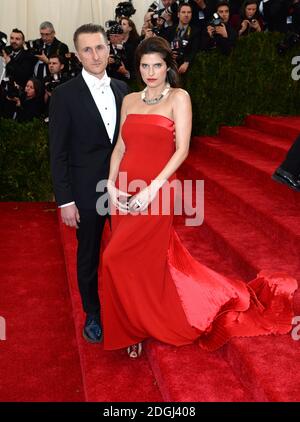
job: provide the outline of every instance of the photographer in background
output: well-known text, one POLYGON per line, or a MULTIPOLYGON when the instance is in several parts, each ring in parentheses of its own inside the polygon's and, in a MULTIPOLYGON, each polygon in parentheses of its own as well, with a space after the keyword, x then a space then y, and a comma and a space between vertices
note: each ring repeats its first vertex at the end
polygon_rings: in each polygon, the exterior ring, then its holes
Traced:
POLYGON ((64 57, 69 51, 68 46, 60 41, 55 37, 55 31, 52 23, 48 22, 43 22, 40 26, 40 31, 41 39, 35 41, 34 48, 32 53, 38 60, 35 66, 34 74, 38 79, 42 81, 49 73, 48 67, 49 61, 49 57, 54 54, 59 55, 64 57))
POLYGON ((130 78, 130 74, 128 60, 126 56, 126 52, 123 46, 124 35, 122 27, 120 24, 116 23, 108 29, 107 34, 109 41, 110 53, 108 61, 107 72, 108 76, 120 80, 127 82, 130 78))
POLYGON ((15 113, 13 118, 19 122, 27 122, 31 121, 35 118, 40 118, 43 112, 42 87, 42 83, 35 78, 31 78, 27 81, 24 92, 19 96, 11 98, 10 99, 15 105, 15 113))
POLYGON ((229 5, 228 1, 224 1, 219 2, 216 9, 216 13, 214 14, 212 19, 207 27, 207 31, 202 35, 200 49, 208 51, 214 48, 218 48, 224 55, 229 55, 233 48, 236 42, 237 38, 237 32, 233 29, 229 23, 230 13, 229 5))
POLYGON ((135 60, 135 53, 136 49, 140 42, 140 38, 137 32, 136 27, 134 23, 131 19, 126 17, 121 17, 120 24, 123 30, 123 47, 125 51, 125 54, 130 75, 130 80, 136 79, 135 60))
POLYGON ((192 16, 191 25, 197 26, 201 32, 206 30, 207 25, 212 14, 214 9, 211 8, 208 0, 193 0, 190 2, 192 9, 192 16))
POLYGON ((260 14, 258 7, 258 2, 254 0, 245 0, 242 6, 240 15, 234 14, 230 20, 230 23, 234 29, 238 31, 238 36, 244 36, 254 32, 259 32, 263 31, 264 26, 263 24, 263 20, 260 14))
POLYGON ((23 32, 16 28, 11 31, 10 37, 10 45, 2 49, 1 53, 6 66, 5 76, 14 81, 18 85, 24 88, 29 78, 33 75, 34 65, 34 60, 30 54, 24 49, 25 37, 23 32))
POLYGON ((288 50, 290 48, 300 43, 300 0, 289 0, 289 3, 287 9, 285 27, 286 37, 277 45, 278 53, 281 54, 285 54, 288 50))
POLYGON ((65 63, 64 59, 60 56, 56 55, 51 55, 49 58, 49 65, 48 63, 49 75, 43 81, 44 89, 45 95, 44 93, 45 113, 46 117, 45 121, 47 122, 48 118, 48 112, 51 98, 52 94, 56 87, 69 80, 68 74, 64 73, 65 63))
POLYGON ((284 0, 261 0, 259 5, 259 9, 263 16, 264 22, 267 30, 269 31, 286 32, 287 28, 287 21, 289 5, 288 6, 288 1, 284 0))
POLYGON ((180 3, 178 10, 178 17, 179 21, 178 25, 174 25, 171 27, 167 28, 163 36, 169 41, 178 66, 178 70, 180 74, 185 74, 193 60, 199 48, 200 32, 198 28, 190 24, 192 19, 192 8, 190 4, 186 3, 180 3))

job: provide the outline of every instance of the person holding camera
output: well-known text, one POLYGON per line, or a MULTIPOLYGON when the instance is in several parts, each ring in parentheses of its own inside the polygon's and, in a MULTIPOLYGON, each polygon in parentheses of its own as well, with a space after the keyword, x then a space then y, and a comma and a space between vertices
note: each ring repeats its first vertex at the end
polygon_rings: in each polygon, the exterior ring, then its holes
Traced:
POLYGON ((247 35, 251 33, 263 31, 264 27, 263 20, 260 14, 258 6, 258 2, 255 0, 245 0, 242 6, 240 15, 236 14, 231 17, 230 23, 233 27, 233 28, 237 30, 239 37, 247 35))
POLYGON ((42 82, 35 78, 30 78, 27 82, 24 92, 21 96, 16 97, 9 99, 15 103, 16 109, 16 113, 14 119, 22 123, 31 121, 35 118, 40 118, 43 112, 42 89, 42 82))
POLYGON ((201 32, 205 31, 210 18, 212 14, 212 10, 209 3, 209 0, 193 0, 190 2, 192 9, 192 17, 191 24, 197 26, 201 32))
POLYGON ((130 74, 130 80, 134 80, 136 76, 135 65, 135 53, 136 49, 140 42, 140 38, 137 32, 136 27, 134 23, 131 19, 126 17, 121 17, 120 24, 123 30, 123 47, 125 51, 125 54, 127 62, 128 70, 130 74))
POLYGON ((269 31, 286 32, 288 12, 289 8, 288 2, 285 0, 261 0, 259 5, 259 9, 262 13, 266 29, 269 31))
POLYGON ((11 79, 19 86, 24 89, 27 82, 30 77, 32 77, 34 68, 34 60, 29 53, 24 48, 25 37, 23 32, 16 28, 11 31, 10 37, 10 45, 2 49, 2 54, 5 64, 6 71, 5 74, 6 77, 11 79))
POLYGON ((228 1, 224 0, 219 2, 217 6, 216 11, 212 19, 207 27, 207 31, 202 34, 200 48, 202 50, 208 51, 214 48, 218 48, 224 55, 229 55, 233 48, 236 42, 237 36, 236 32, 229 23, 230 14, 229 5, 228 1))
POLYGON ((51 55, 49 58, 49 62, 48 66, 50 75, 43 79, 44 90, 45 94, 44 93, 45 111, 46 117, 45 121, 49 120, 48 119, 48 112, 52 93, 56 87, 65 82, 69 79, 67 74, 63 72, 65 65, 64 60, 61 56, 55 55, 51 55))
POLYGON ((48 65, 49 63, 49 57, 54 54, 59 55, 64 57, 69 51, 68 46, 60 41, 55 37, 55 31, 52 23, 48 22, 43 22, 40 26, 40 31, 41 39, 37 40, 35 47, 37 50, 35 56, 38 60, 35 66, 34 74, 38 79, 42 81, 49 73, 48 65))
POLYGON ((130 79, 130 73, 128 64, 128 60, 126 56, 126 52, 123 45, 124 33, 121 25, 117 23, 112 25, 107 32, 108 37, 109 39, 110 53, 107 70, 107 74, 111 77, 117 79, 122 80, 126 82, 130 79))
POLYGON ((198 28, 191 25, 192 15, 192 8, 190 4, 186 3, 180 3, 178 10, 178 15, 179 23, 168 28, 162 36, 169 41, 171 47, 178 66, 178 70, 180 74, 185 74, 194 58, 199 48, 200 32, 198 28))

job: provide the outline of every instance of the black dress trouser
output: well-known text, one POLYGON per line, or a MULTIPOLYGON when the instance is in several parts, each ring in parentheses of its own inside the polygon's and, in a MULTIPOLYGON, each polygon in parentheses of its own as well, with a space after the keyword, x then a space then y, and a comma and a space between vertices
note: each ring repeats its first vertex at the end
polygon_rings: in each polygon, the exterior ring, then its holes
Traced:
POLYGON ((106 218, 106 216, 101 216, 94 210, 79 210, 80 218, 79 228, 77 229, 76 234, 78 242, 77 251, 77 274, 78 284, 84 311, 88 314, 94 315, 96 317, 100 317, 100 303, 98 291, 98 275, 99 259, 101 240, 106 218))

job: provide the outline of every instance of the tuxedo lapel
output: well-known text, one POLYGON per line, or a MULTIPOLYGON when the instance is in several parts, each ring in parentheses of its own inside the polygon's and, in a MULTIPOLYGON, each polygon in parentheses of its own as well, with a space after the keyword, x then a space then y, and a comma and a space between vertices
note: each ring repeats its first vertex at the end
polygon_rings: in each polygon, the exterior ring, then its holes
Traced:
POLYGON ((121 107, 122 103, 122 96, 118 88, 116 83, 115 83, 114 79, 111 79, 111 87, 115 97, 116 105, 116 123, 113 140, 113 145, 117 142, 120 126, 121 107))

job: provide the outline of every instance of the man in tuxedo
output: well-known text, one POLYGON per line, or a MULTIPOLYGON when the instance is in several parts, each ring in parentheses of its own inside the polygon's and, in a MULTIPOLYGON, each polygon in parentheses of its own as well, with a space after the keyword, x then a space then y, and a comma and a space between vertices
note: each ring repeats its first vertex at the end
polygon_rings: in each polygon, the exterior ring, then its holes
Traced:
POLYGON ((24 48, 25 37, 23 32, 16 28, 11 31, 10 37, 10 45, 7 49, 2 51, 3 57, 6 64, 6 77, 10 78, 20 86, 24 89, 28 80, 32 77, 34 68, 34 58, 24 48))
POLYGON ((98 292, 98 276, 99 254, 102 233, 106 217, 97 214, 96 205, 99 196, 96 191, 96 186, 99 181, 107 179, 109 174, 110 157, 118 136, 120 121, 120 110, 123 97, 129 92, 127 85, 122 81, 108 78, 106 71, 109 55, 108 41, 104 30, 100 25, 86 24, 77 29, 74 35, 74 42, 78 57, 83 66, 82 72, 75 78, 56 88, 53 93, 50 105, 49 122, 51 165, 55 196, 61 212, 62 221, 68 226, 76 228, 78 244, 77 253, 77 271, 78 283, 86 319, 82 334, 86 340, 93 343, 99 343, 102 338, 102 331, 100 319, 100 304, 98 292))
POLYGON ((55 35, 56 35, 55 30, 51 22, 45 21, 40 26, 40 32, 41 38, 37 42, 37 47, 41 50, 40 54, 36 55, 37 61, 34 70, 34 74, 39 80, 43 81, 44 78, 49 75, 49 71, 48 67, 49 61, 49 57, 54 54, 59 55, 63 57, 69 52, 68 46, 57 39, 55 35))

